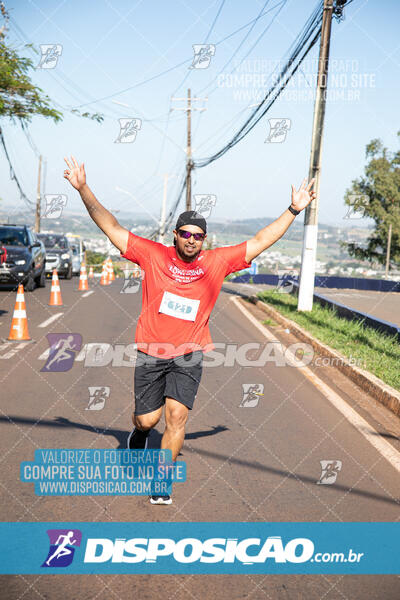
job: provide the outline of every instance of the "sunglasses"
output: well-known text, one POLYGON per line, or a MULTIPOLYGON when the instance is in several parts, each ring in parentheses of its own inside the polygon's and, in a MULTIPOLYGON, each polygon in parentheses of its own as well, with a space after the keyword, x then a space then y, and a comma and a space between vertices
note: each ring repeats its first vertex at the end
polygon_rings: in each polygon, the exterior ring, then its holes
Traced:
POLYGON ((180 229, 177 232, 181 238, 188 239, 193 235, 195 241, 200 241, 204 240, 205 236, 205 233, 193 233, 189 231, 180 229))

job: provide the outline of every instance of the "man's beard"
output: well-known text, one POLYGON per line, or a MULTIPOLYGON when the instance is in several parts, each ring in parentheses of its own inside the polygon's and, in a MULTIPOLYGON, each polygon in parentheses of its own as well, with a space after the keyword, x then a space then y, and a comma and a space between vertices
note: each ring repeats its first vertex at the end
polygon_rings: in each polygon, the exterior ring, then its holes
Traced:
POLYGON ((187 252, 188 248, 184 246, 183 247, 183 248, 179 250, 180 255, 188 262, 193 262, 198 256, 200 254, 201 248, 197 250, 194 248, 193 250, 189 250, 189 252, 187 252))

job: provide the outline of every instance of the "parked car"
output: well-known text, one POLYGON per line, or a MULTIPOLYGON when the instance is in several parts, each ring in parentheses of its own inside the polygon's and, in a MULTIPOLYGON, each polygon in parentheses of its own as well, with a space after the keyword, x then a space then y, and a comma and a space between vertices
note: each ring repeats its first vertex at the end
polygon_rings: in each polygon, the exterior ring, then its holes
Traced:
POLYGON ((42 287, 46 286, 45 264, 45 251, 44 246, 35 233, 28 225, 0 224, 0 246, 2 250, 0 264, 0 285, 15 286, 22 283, 27 291, 33 291, 36 286, 42 287))
POLYGON ((72 251, 72 266, 74 275, 79 275, 80 273, 81 263, 86 262, 86 250, 85 245, 81 236, 76 234, 68 233, 67 232, 66 236, 70 244, 72 251))
POLYGON ((52 233, 40 233, 38 236, 40 240, 44 243, 46 255, 45 267, 46 275, 51 276, 53 269, 57 269, 58 275, 67 279, 72 279, 72 250, 68 240, 65 235, 52 233))

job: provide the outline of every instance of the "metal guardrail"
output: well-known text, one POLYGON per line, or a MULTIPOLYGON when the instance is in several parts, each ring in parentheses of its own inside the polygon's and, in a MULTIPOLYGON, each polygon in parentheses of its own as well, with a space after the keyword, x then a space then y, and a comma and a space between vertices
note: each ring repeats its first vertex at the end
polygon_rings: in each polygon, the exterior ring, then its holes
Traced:
MULTIPOLYGON (((347 277, 327 276, 315 276, 315 287, 343 289, 354 289, 367 291, 400 292, 400 281, 394 281, 374 279, 368 279, 347 277)), ((280 276, 272 274, 262 274, 252 275, 247 273, 230 280, 235 283, 249 283, 250 277, 253 283, 265 284, 277 286, 279 282, 287 279, 298 283, 298 278, 288 275, 280 276)))

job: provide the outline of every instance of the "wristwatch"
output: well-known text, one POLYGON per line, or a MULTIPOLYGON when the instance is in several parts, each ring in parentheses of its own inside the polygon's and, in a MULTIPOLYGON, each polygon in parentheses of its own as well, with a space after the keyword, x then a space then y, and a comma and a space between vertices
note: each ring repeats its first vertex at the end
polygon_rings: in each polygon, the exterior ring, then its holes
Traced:
POLYGON ((298 211, 293 208, 292 208, 291 204, 288 208, 289 211, 295 216, 299 215, 301 211, 298 211))

